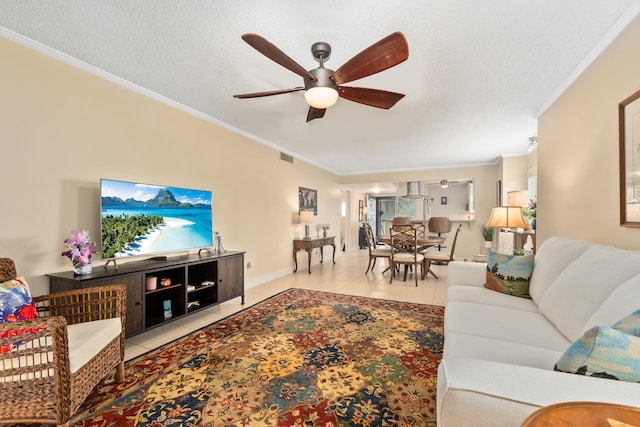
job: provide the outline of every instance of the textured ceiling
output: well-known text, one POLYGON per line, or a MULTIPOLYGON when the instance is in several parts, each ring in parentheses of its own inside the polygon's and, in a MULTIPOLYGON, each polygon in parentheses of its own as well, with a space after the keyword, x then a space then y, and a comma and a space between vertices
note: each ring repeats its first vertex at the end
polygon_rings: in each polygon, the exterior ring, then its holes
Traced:
POLYGON ((433 168, 494 162, 501 155, 526 154, 528 137, 536 134, 536 117, 582 67, 640 10, 640 0, 452 0, 446 1, 424 0, 367 0, 307 2, 296 0, 119 0, 0 0, 0 34, 49 48, 143 88, 288 153, 339 174, 433 168), (390 110, 381 110, 342 99, 327 111, 325 118, 306 123, 307 106, 301 92, 256 99, 234 99, 233 94, 283 89, 303 85, 302 78, 267 59, 240 39, 247 32, 261 34, 308 70, 317 66, 309 50, 314 41, 330 42, 333 52, 325 67, 336 69, 357 53, 396 30, 404 33, 409 43, 409 60, 390 69, 347 85, 402 92, 407 95, 390 110))

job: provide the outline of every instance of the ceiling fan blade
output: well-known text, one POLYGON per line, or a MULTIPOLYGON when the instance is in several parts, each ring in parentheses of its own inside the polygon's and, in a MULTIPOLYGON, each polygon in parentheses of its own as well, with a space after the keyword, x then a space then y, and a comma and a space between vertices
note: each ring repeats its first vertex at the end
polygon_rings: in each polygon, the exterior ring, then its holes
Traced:
POLYGON ((338 91, 340 97, 356 102, 370 106, 385 109, 389 109, 394 106, 397 102, 405 96, 404 94, 393 92, 375 89, 356 87, 350 87, 340 86, 338 91))
POLYGON ((308 122, 315 119, 321 118, 325 115, 326 109, 319 109, 312 107, 310 107, 308 113, 306 122, 308 122))
POLYGON ((333 79, 337 84, 341 84, 360 79, 379 72, 394 66, 404 61, 408 58, 408 45, 405 36, 400 32, 395 32, 367 48, 356 55, 339 68, 333 74, 333 79))
POLYGON ((261 92, 253 93, 241 94, 233 95, 234 98, 244 99, 248 98, 252 98, 263 97, 282 94, 305 90, 303 86, 294 88, 279 90, 261 92))
POLYGON ((277 47, 259 35, 251 33, 242 35, 242 39, 251 46, 258 51, 273 61, 295 73, 305 78, 316 81, 316 78, 277 47))

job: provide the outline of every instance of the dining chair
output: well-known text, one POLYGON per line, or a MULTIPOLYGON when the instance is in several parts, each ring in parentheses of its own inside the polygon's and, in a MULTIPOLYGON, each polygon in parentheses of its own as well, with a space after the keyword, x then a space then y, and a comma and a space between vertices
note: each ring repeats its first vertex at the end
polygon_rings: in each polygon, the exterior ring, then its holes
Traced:
POLYGON ((413 267, 416 287, 418 284, 418 265, 421 269, 421 278, 424 278, 425 273, 424 266, 424 256, 418 252, 417 235, 416 230, 413 226, 397 225, 390 228, 391 248, 390 266, 391 274, 389 283, 392 283, 393 278, 397 271, 396 267, 404 265, 405 269, 404 274, 404 281, 406 281, 409 266, 413 267))
POLYGON ((462 224, 459 224, 457 228, 452 242, 451 249, 449 252, 431 249, 431 248, 424 250, 420 252, 424 257, 424 264, 423 268, 425 272, 424 276, 431 274, 434 278, 438 279, 438 276, 430 269, 431 262, 437 262, 441 264, 446 265, 455 259, 454 255, 457 239, 462 227, 462 224))
MULTIPOLYGON (((375 267, 376 259, 379 258, 385 258, 389 260, 391 256, 391 249, 387 248, 378 248, 377 244, 372 228, 369 223, 364 223, 363 226, 365 232, 366 240, 369 252, 369 263, 367 269, 365 273, 366 274, 375 267)), ((383 271, 384 274, 388 269, 388 268, 383 271)), ((391 263, 388 261, 389 265, 391 263)))
MULTIPOLYGON (((430 233, 437 233, 437 237, 441 237, 443 233, 450 233, 452 228, 452 223, 448 217, 431 217, 428 222, 427 227, 430 233)), ((447 248, 443 245, 438 245, 439 252, 442 248, 447 248)))
POLYGON ((394 217, 392 220, 392 226, 401 225, 412 225, 412 221, 411 218, 398 216, 399 217, 394 217))

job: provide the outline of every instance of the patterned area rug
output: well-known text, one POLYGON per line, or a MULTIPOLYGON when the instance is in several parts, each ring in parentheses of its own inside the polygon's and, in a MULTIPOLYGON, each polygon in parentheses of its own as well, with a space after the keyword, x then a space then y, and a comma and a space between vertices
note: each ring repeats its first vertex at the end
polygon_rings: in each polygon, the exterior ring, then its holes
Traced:
POLYGON ((443 307, 398 302, 313 291, 291 289, 127 363, 125 384, 114 384, 109 377, 93 391, 74 420, 76 426, 409 426, 435 426, 436 373, 443 345, 443 307))

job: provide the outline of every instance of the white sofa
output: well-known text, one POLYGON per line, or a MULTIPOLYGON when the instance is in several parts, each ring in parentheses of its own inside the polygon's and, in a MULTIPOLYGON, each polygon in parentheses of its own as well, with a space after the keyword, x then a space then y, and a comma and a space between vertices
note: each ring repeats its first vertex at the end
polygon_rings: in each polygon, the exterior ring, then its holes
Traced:
POLYGON ((566 349, 587 330, 596 325, 611 325, 640 308, 640 251, 628 251, 612 247, 558 237, 545 240, 536 255, 529 291, 532 299, 511 296, 484 288, 486 264, 467 262, 451 262, 448 267, 448 286, 444 325, 445 333, 444 354, 438 370, 437 409, 438 427, 476 426, 517 427, 531 412, 546 405, 568 401, 598 401, 640 406, 640 384, 553 371, 555 364, 566 349))

